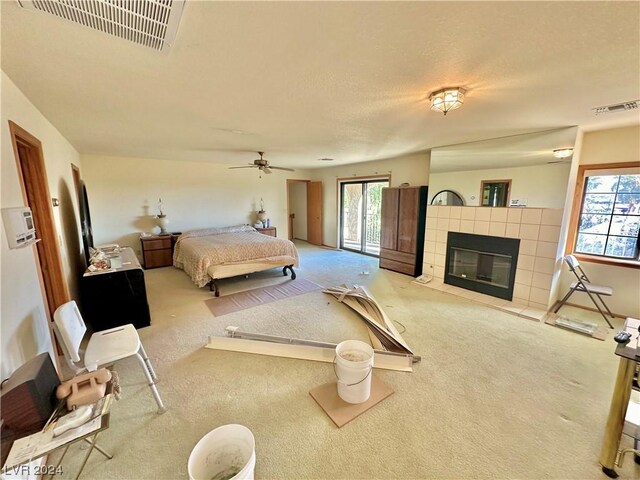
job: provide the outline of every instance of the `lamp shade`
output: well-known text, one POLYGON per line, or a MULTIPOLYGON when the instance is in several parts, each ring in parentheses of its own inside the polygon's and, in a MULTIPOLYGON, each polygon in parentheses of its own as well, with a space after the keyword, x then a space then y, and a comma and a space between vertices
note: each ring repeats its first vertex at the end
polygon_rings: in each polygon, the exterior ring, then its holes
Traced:
POLYGON ((462 88, 458 87, 451 87, 445 88, 433 92, 429 97, 431 104, 431 109, 442 112, 446 115, 448 111, 459 108, 463 104, 466 91, 462 88))

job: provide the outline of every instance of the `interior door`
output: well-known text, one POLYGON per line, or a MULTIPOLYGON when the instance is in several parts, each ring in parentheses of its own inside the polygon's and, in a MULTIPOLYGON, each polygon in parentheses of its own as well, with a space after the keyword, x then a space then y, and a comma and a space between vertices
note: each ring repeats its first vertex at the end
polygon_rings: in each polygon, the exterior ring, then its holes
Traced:
POLYGON ((322 182, 307 182, 307 241, 312 244, 317 245, 322 245, 323 241, 322 236, 322 182))

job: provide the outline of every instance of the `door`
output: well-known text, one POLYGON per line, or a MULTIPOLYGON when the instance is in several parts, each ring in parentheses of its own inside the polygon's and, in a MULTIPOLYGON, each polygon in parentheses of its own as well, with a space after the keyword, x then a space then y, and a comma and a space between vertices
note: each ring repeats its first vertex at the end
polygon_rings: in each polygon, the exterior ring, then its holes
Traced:
POLYGON ((323 245, 322 214, 322 182, 307 182, 307 242, 316 245, 323 245))
POLYGON ((388 187, 389 181, 385 180, 371 180, 347 182, 340 182, 340 248, 376 256, 380 254, 381 235, 382 188, 388 187))

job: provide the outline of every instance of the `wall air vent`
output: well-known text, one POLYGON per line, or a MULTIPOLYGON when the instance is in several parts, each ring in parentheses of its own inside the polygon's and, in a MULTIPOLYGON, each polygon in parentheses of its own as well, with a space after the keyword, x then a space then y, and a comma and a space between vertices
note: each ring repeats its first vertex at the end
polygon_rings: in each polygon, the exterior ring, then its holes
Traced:
POLYGON ((163 52, 167 51, 171 46, 175 38, 184 6, 184 0, 137 0, 133 1, 117 0, 18 0, 19 4, 25 9, 42 11, 84 26, 163 52))
POLYGON ((636 101, 631 101, 599 107, 592 108, 596 115, 612 113, 621 112, 638 109, 640 106, 640 100, 634 100, 636 101))

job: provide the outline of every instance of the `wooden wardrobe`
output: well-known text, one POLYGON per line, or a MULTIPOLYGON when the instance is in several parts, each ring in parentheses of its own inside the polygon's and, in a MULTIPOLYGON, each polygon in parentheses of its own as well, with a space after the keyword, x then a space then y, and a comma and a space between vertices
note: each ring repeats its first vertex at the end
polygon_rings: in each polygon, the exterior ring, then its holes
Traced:
POLYGON ((428 186, 417 186, 415 187, 401 187, 383 188, 382 194, 380 267, 416 277, 422 274, 427 197, 428 186))

